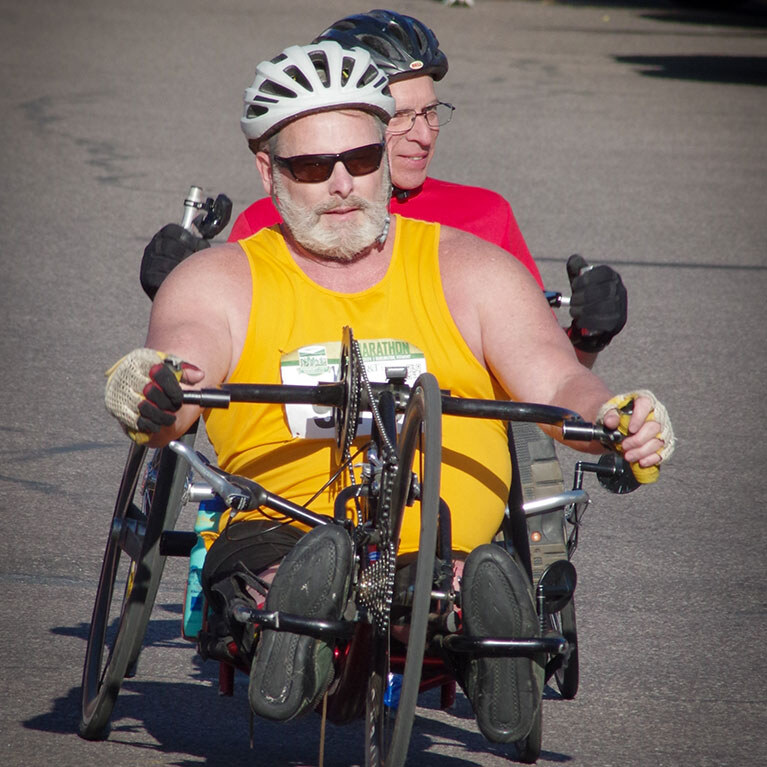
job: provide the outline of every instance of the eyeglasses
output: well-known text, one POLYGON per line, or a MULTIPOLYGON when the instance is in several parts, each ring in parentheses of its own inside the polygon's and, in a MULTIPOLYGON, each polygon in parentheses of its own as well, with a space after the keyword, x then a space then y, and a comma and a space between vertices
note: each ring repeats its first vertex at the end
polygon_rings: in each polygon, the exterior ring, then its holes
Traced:
POLYGON ((342 162, 347 171, 353 176, 360 176, 370 174, 379 168, 385 147, 383 143, 378 143, 355 148, 336 154, 312 154, 289 157, 274 156, 273 159, 276 164, 286 169, 296 181, 304 183, 316 183, 325 181, 329 179, 337 163, 342 162))
POLYGON ((394 135, 407 133, 413 128, 417 117, 423 116, 429 128, 436 130, 450 121, 455 107, 451 104, 443 102, 437 102, 418 112, 412 109, 397 111, 387 125, 387 132, 394 135))

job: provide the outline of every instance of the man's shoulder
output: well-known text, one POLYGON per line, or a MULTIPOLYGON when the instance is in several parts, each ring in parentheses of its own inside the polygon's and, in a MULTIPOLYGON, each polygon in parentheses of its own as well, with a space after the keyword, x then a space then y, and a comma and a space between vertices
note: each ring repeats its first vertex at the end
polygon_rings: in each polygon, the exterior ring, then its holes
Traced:
POLYGON ((235 243, 226 243, 207 248, 191 255, 172 270, 162 284, 155 300, 155 305, 160 305, 209 307, 228 302, 250 289, 250 269, 247 258, 241 247, 235 243))
POLYGON ((486 205, 509 207, 508 201, 499 193, 487 188, 450 182, 439 179, 428 177, 423 186, 423 195, 430 197, 464 201, 468 199, 476 200, 486 205))
POLYGON ((520 262, 505 249, 471 232, 442 224, 440 231, 439 254, 441 268, 455 274, 480 276, 484 279, 508 270, 513 274, 519 270, 526 271, 520 262))
POLYGON ((506 258, 509 254, 497 245, 467 230, 444 224, 440 224, 440 239, 439 244, 440 254, 452 255, 454 253, 471 253, 473 257, 484 259, 495 256, 506 258))
POLYGON ((181 278, 186 282, 200 282, 204 281, 227 282, 240 276, 243 270, 248 268, 246 253, 237 243, 220 243, 193 254, 186 259, 175 268, 169 277, 174 276, 181 278))

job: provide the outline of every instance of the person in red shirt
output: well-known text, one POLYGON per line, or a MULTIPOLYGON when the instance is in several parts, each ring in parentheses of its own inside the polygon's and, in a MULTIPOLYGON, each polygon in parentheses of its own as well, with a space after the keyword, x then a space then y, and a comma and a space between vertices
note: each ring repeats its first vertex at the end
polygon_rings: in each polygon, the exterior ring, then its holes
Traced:
MULTIPOLYGON (((543 283, 508 202, 499 194, 487 189, 442 181, 428 176, 428 169, 434 154, 440 127, 450 121, 454 107, 437 99, 434 83, 442 79, 448 71, 448 61, 431 29, 415 18, 391 11, 375 10, 368 13, 351 15, 335 22, 314 40, 333 40, 347 47, 362 47, 370 52, 375 62, 387 75, 397 111, 388 127, 386 140, 393 186, 390 211, 411 218, 445 224, 474 234, 507 250, 526 266, 541 287, 543 283)), ((567 332, 582 364, 592 367, 596 356, 625 325, 627 314, 627 294, 619 274, 606 264, 588 268, 581 256, 571 256, 567 264, 572 293, 570 305, 572 323, 567 332)), ((184 257, 209 245, 207 239, 196 237, 175 224, 169 224, 159 231, 146 248, 141 268, 141 284, 151 298, 169 271, 184 257)), ((261 198, 238 216, 228 238, 230 242, 246 238, 263 228, 282 222, 271 198, 261 198)))

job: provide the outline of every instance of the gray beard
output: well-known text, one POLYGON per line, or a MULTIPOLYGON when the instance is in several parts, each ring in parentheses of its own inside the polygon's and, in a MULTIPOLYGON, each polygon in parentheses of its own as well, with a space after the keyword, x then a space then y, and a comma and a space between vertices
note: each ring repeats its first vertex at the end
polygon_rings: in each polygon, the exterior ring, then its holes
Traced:
POLYGON ((294 202, 280 173, 272 173, 273 190, 272 199, 293 239, 309 253, 326 259, 349 262, 354 260, 374 246, 381 237, 385 240, 389 218, 388 207, 391 191, 388 166, 384 157, 380 192, 371 200, 354 194, 344 199, 335 197, 313 208, 309 209, 294 202), (323 213, 344 206, 354 206, 364 214, 362 223, 346 222, 337 222, 327 227, 321 217, 323 213))

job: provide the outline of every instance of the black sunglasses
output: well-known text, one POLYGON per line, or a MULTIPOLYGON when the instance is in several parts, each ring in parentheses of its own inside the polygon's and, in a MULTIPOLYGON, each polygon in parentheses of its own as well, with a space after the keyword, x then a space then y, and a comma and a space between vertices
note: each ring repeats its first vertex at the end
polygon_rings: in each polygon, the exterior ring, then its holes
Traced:
POLYGON ((355 148, 338 154, 314 154, 285 157, 275 155, 273 159, 276 164, 288 170, 296 181, 306 183, 316 183, 325 181, 330 177, 337 162, 342 162, 347 171, 353 176, 360 176, 369 174, 378 169, 381 163, 385 147, 383 143, 378 143, 355 148))

